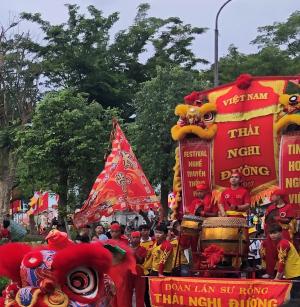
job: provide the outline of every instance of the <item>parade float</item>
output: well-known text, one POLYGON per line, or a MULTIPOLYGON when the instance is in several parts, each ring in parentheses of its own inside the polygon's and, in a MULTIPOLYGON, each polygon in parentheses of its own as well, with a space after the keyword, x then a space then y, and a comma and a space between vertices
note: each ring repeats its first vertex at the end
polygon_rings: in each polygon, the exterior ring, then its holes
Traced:
POLYGON ((239 76, 236 81, 206 91, 194 92, 184 97, 184 104, 178 104, 174 112, 179 118, 177 123, 172 128, 171 132, 173 140, 179 142, 176 151, 176 161, 174 169, 173 191, 175 195, 175 202, 173 210, 173 218, 179 217, 191 213, 189 207, 195 195, 195 186, 200 183, 205 183, 213 189, 214 199, 218 201, 220 194, 228 184, 231 172, 237 170, 242 174, 244 179, 243 186, 248 189, 251 195, 251 206, 259 205, 271 194, 275 187, 279 186, 287 191, 290 203, 294 205, 300 218, 300 183, 299 179, 300 161, 300 115, 299 76, 267 77, 255 77, 247 74, 239 76))
MULTIPOLYGON (((214 203, 218 203, 222 192, 227 186, 232 172, 239 172, 243 177, 243 186, 250 192, 252 208, 269 202, 270 195, 279 186, 287 192, 290 203, 294 206, 298 219, 300 215, 300 183, 299 179, 300 161, 300 115, 299 76, 257 77, 245 74, 238 77, 236 81, 219 87, 199 92, 195 91, 184 97, 184 103, 176 106, 175 113, 179 118, 171 130, 172 139, 178 142, 175 155, 173 190, 169 197, 169 203, 172 210, 172 219, 182 220, 182 234, 196 241, 197 245, 193 260, 201 257, 212 243, 217 243, 225 254, 247 257, 247 239, 248 227, 245 220, 238 218, 215 217, 202 219, 194 216, 192 202, 197 196, 196 186, 203 183, 212 190, 214 203)), ((240 277, 255 278, 255 270, 246 272, 237 267, 232 271, 207 265, 201 268, 198 261, 194 261, 194 277, 188 278, 173 277, 161 279, 151 277, 150 284, 152 305, 157 307, 168 306, 208 306, 221 307, 280 306, 287 299, 291 285, 289 281, 278 282, 255 279, 242 280, 233 278, 228 279, 204 277, 224 276, 224 273, 236 273, 240 277)))

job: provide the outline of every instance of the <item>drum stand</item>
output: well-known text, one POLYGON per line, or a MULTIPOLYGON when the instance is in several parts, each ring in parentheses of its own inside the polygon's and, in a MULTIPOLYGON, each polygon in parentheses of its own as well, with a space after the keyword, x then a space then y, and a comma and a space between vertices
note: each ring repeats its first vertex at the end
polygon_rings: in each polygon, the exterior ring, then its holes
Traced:
POLYGON ((202 228, 199 228, 199 234, 198 239, 197 246, 196 250, 198 254, 199 253, 201 252, 201 234, 202 228))
POLYGON ((242 264, 243 248, 243 228, 238 228, 238 253, 236 255, 236 264, 240 263, 239 262, 239 258, 241 259, 240 267, 242 264))

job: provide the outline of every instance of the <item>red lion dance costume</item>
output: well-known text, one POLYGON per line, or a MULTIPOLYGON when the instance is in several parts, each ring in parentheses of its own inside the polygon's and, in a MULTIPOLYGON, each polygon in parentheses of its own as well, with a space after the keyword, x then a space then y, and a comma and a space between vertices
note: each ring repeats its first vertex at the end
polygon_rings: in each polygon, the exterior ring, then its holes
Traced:
POLYGON ((104 274, 109 271, 112 263, 112 255, 101 243, 85 244, 75 244, 65 237, 53 232, 48 239, 48 246, 33 247, 29 245, 20 243, 9 243, 0 247, 0 276, 5 276, 12 280, 3 292, 3 296, 0 302, 0 307, 18 307, 22 306, 33 307, 94 307, 111 306, 107 300, 107 279, 110 279, 104 274), (52 239, 55 239, 57 244, 53 244, 52 239))

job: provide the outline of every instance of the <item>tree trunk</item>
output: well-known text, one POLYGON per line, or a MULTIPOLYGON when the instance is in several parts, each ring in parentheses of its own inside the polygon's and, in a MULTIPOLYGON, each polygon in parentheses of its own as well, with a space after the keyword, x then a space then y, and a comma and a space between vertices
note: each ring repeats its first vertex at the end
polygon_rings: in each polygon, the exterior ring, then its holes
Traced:
POLYGON ((167 185, 166 180, 163 180, 161 183, 161 196, 162 214, 162 218, 163 220, 167 220, 168 214, 168 199, 169 189, 167 185))
POLYGON ((11 193, 13 186, 14 186, 15 174, 16 169, 15 168, 15 160, 16 162, 15 156, 10 150, 9 148, 0 148, 0 217, 2 220, 4 216, 9 213, 9 209, 11 193))
POLYGON ((32 236, 33 235, 38 233, 34 217, 33 213, 32 215, 29 216, 29 232, 32 236))
POLYGON ((58 222, 59 223, 58 228, 63 231, 66 231, 65 218, 67 214, 68 194, 68 172, 64 169, 66 168, 62 168, 61 171, 59 181, 58 193, 59 195, 59 205, 58 207, 59 211, 58 222))

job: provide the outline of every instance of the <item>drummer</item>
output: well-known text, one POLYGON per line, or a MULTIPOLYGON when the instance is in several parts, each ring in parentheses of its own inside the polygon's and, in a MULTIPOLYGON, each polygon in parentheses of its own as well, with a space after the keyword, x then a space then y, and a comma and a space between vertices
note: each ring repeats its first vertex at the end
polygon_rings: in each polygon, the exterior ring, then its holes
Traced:
POLYGON ((197 216, 206 217, 213 217, 218 215, 218 210, 217 206, 213 203, 212 198, 211 190, 207 184, 197 184, 196 187, 197 194, 197 198, 192 201, 191 205, 192 213, 197 216))
POLYGON ((250 197, 249 193, 245 188, 241 186, 242 180, 242 176, 238 171, 234 171, 231 175, 230 180, 230 187, 224 190, 221 195, 220 203, 218 204, 220 215, 224 217, 226 216, 241 217, 245 217, 248 210, 250 206, 250 197))

